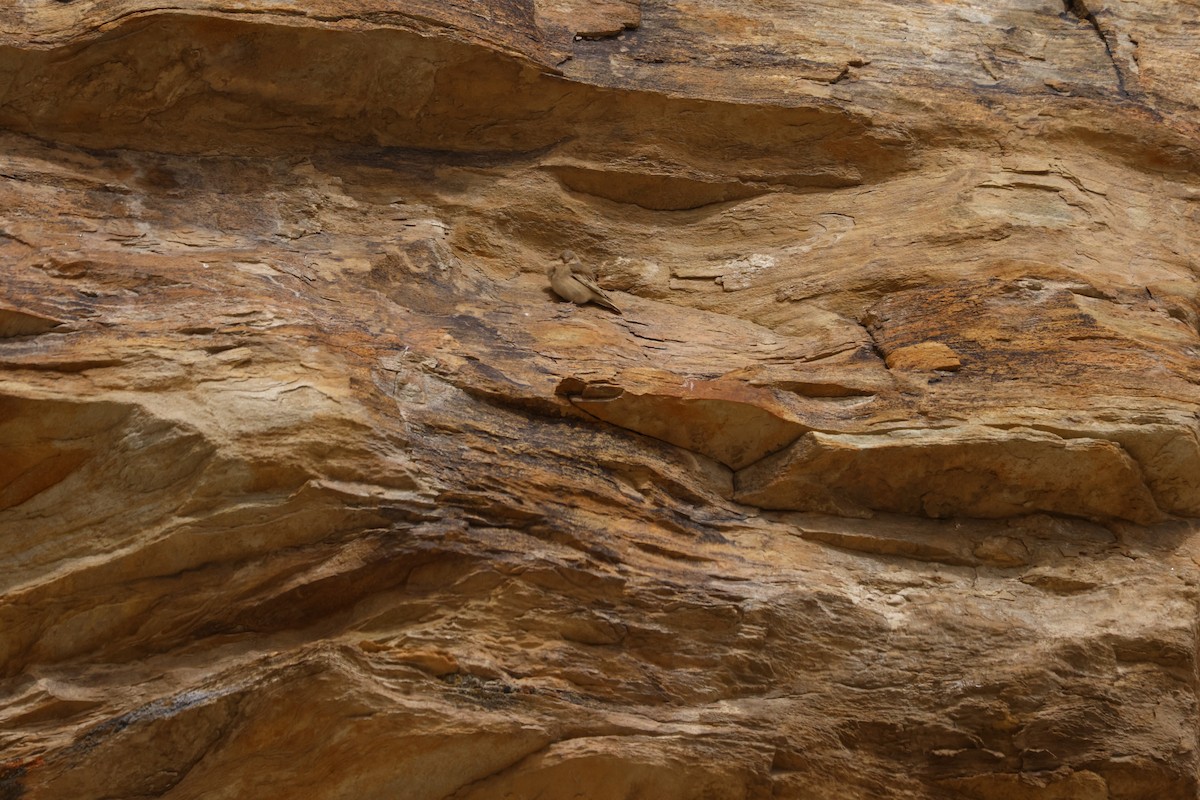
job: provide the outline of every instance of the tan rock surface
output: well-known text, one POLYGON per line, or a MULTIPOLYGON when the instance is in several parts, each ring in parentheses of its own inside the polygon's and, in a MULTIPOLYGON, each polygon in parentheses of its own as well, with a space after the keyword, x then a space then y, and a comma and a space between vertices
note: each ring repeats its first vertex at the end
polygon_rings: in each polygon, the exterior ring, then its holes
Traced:
POLYGON ((0 570, 0 800, 78 798, 1196 798, 1200 519, 1200 163, 1196 119, 1200 58, 1188 3, 927 0, 909 3, 522 0, 377 2, 35 2, 0 7, 0 570), (544 270, 566 248, 577 252, 625 314, 559 303, 544 270))

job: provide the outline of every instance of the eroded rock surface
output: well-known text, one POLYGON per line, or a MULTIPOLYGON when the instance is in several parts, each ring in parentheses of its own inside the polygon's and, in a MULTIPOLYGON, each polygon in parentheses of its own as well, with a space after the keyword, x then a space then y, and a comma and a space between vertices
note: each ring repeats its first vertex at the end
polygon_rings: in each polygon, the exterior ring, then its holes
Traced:
POLYGON ((0 513, 0 798, 970 798, 1184 798, 1197 796, 1200 460, 1200 212, 1197 44, 1186 3, 1084 2, 668 2, 545 0, 269 3, 18 2, 0 13, 0 513), (544 271, 566 247, 577 251, 625 313, 557 302, 544 271))

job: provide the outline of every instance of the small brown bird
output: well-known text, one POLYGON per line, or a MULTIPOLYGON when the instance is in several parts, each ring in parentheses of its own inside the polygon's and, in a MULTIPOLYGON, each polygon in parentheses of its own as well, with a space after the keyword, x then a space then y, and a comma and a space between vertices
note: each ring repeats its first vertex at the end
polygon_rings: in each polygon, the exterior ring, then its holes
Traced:
POLYGON ((565 250, 560 255, 561 263, 556 264, 547 270, 553 291, 561 298, 580 305, 593 302, 617 313, 622 313, 605 292, 595 282, 594 272, 583 264, 571 250, 565 250))
POLYGON ((572 250, 568 249, 560 252, 560 259, 570 267, 572 273, 579 274, 583 274, 594 280, 596 276, 593 268, 584 265, 577 255, 572 250))

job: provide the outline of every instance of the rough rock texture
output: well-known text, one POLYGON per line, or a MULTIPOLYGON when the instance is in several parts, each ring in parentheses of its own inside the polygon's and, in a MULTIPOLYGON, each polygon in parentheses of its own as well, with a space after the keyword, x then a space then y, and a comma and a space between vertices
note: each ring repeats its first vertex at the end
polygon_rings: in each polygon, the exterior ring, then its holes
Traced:
POLYGON ((1040 800, 1197 797, 1200 538, 1200 138, 1200 45, 1194 0, 859 0, 545 0, 83 1, 14 0, 0 12, 0 798, 950 798, 1040 800), (543 273, 564 247, 578 251, 625 314, 557 302, 543 273))

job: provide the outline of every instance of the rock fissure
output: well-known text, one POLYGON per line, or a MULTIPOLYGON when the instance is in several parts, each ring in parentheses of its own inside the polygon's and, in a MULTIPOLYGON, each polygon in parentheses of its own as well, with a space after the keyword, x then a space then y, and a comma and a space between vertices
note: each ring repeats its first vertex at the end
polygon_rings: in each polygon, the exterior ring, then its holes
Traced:
POLYGON ((1130 97, 1126 85, 1125 69, 1118 62, 1114 49, 1114 43, 1110 38, 1113 34, 1106 30, 1097 17, 1089 8, 1086 0, 1063 0, 1066 11, 1092 27, 1104 46, 1107 57, 1112 66, 1117 84, 1118 94, 1123 97, 1130 97))

